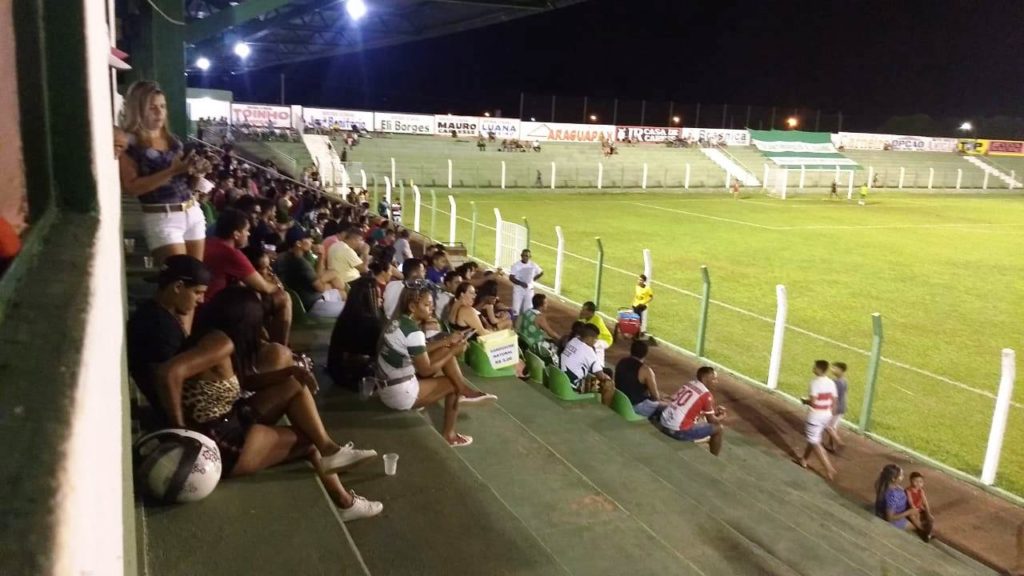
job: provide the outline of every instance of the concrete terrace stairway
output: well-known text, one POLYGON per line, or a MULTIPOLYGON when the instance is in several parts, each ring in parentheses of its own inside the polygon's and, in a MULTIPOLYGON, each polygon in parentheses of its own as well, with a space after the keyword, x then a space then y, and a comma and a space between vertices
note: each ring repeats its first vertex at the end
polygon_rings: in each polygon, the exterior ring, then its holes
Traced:
POLYGON ((309 151, 320 171, 322 181, 325 187, 346 186, 351 182, 351 178, 341 161, 328 136, 312 134, 303 134, 302 139, 309 151))
POLYGON ((1010 189, 1022 187, 1022 183, 1016 179, 1013 175, 1008 174, 977 156, 968 155, 964 155, 963 158, 980 169, 984 172, 993 176, 1003 181, 1010 189))
POLYGON ((701 152, 729 174, 730 180, 735 179, 739 180, 743 186, 754 187, 762 185, 757 177, 741 165, 725 152, 718 148, 702 148, 701 152))

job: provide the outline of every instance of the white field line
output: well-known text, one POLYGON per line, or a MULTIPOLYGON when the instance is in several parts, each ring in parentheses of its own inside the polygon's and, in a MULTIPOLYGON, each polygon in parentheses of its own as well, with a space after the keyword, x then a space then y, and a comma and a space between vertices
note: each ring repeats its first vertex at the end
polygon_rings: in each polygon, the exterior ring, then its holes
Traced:
MULTIPOLYGON (((978 389, 964 383, 882 356, 880 360, 892 365, 945 383, 982 396, 995 400, 997 395, 987 391, 978 389)), ((834 346, 866 356, 870 356, 870 351, 850 345, 787 323, 786 328, 800 334, 817 339, 834 346)), ((740 314, 763 321, 774 326, 774 319, 729 304, 712 298, 710 303, 740 314)), ((652 284, 699 300, 702 296, 697 293, 652 279, 652 284)), ((605 263, 604 268, 633 278, 636 273, 605 263)), ((564 250, 565 254, 596 265, 597 260, 564 250)), ((532 244, 554 251, 558 251, 556 247, 531 239, 532 244)), ((1024 408, 1024 404, 1011 400, 1011 406, 1018 408, 1024 408)), ((496 231, 497 228, 478 223, 477 226, 496 231)), ((461 216, 456 217, 461 220, 472 222, 472 220, 461 216)), ((438 213, 451 214, 439 209, 438 213)))

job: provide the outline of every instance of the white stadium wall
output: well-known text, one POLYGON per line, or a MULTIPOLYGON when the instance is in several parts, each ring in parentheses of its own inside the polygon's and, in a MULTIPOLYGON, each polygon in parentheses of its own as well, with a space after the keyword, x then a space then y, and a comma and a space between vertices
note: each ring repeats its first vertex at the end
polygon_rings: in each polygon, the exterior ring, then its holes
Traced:
POLYGON ((840 132, 831 136, 834 146, 852 150, 883 150, 887 149, 899 151, 956 152, 957 139, 896 135, 840 132))

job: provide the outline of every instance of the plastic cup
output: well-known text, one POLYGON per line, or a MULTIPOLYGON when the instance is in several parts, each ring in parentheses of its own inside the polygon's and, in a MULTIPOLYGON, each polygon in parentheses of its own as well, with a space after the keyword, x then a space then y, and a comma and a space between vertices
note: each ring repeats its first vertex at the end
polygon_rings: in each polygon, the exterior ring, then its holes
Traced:
POLYGON ((149 256, 144 256, 143 261, 145 269, 152 269, 154 264, 153 259, 153 258, 149 256))
POLYGON ((385 474, 389 476, 394 476, 397 472, 397 464, 399 455, 394 453, 388 453, 383 456, 384 465, 385 469, 385 474))
POLYGON ((125 238, 123 241, 126 252, 130 254, 134 252, 135 246, 135 238, 125 238))

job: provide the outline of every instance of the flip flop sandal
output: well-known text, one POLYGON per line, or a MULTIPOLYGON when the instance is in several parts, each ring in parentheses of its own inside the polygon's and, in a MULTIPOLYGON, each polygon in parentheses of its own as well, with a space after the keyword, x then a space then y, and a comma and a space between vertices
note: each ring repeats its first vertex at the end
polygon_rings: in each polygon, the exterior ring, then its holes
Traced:
POLYGON ((449 441, 449 445, 454 448, 468 446, 472 444, 473 440, 471 436, 460 434, 457 433, 455 441, 449 441))

